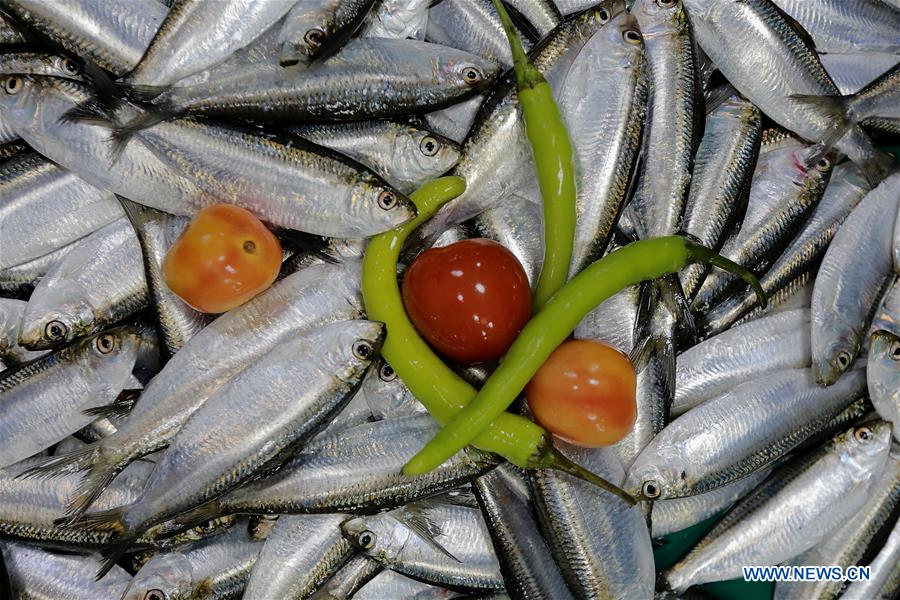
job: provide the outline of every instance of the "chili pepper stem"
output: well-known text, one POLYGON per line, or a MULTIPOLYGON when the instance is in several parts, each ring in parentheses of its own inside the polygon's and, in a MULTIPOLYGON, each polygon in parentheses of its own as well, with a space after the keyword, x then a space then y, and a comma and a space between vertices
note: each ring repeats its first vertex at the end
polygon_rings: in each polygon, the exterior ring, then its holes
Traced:
POLYGON ((615 495, 631 506, 637 505, 637 500, 621 488, 572 461, 555 448, 549 440, 540 458, 535 462, 544 468, 549 468, 566 473, 615 495))
POLYGON ((750 270, 739 264, 734 262, 711 249, 698 243, 685 239, 685 245, 687 249, 688 257, 688 261, 692 263, 707 263, 738 276, 751 286, 754 290, 761 308, 765 309, 767 306, 767 296, 758 279, 750 270))
POLYGON ((529 60, 516 30, 505 8, 500 0, 492 0, 499 15, 500 20, 509 43, 513 60, 518 89, 531 88, 546 80, 537 68, 533 66, 529 60))

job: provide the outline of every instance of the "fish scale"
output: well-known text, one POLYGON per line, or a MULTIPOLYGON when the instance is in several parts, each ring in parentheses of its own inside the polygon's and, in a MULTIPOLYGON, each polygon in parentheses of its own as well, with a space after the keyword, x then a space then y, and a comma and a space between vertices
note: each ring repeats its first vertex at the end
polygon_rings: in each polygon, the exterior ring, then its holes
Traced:
POLYGON ((774 0, 777 5, 789 15, 797 20, 811 35, 819 52, 864 52, 877 51, 897 53, 900 49, 900 41, 897 36, 897 32, 900 27, 900 13, 890 8, 878 0, 774 0))

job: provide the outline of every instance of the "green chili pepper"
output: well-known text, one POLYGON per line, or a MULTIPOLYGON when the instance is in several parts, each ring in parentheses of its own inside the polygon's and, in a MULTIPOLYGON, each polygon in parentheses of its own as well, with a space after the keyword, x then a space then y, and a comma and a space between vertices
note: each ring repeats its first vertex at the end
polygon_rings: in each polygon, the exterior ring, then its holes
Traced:
POLYGON ((574 154, 568 131, 553 97, 552 89, 538 69, 528 59, 517 33, 502 3, 498 0, 493 0, 510 45, 516 79, 518 103, 522 111, 526 133, 530 143, 543 204, 545 253, 533 300, 534 311, 539 310, 554 293, 565 284, 569 272, 573 249, 576 220, 576 192, 574 154))
POLYGON ((604 301, 626 287, 676 272, 693 262, 706 262, 737 274, 754 287, 762 307, 766 306, 765 295, 757 279, 749 271, 705 247, 677 235, 634 242, 613 252, 589 266, 571 280, 527 323, 504 357, 500 365, 487 380, 475 399, 446 426, 415 456, 404 466, 404 473, 412 475, 424 473, 434 468, 475 439, 488 423, 506 410, 553 351, 570 335, 582 318, 604 301))
MULTIPOLYGON (((421 187, 410 196, 418 211, 418 218, 395 229, 372 238, 367 246, 362 269, 362 288, 367 318, 385 323, 388 334, 380 352, 415 396, 441 425, 447 424, 476 396, 477 391, 442 362, 419 336, 406 314, 397 280, 397 258, 407 237, 418 225, 429 218, 443 204, 461 194, 465 188, 465 181, 457 177, 443 177, 421 187)), ((551 439, 544 429, 526 418, 501 411, 473 441, 479 449, 495 453, 523 468, 553 468, 561 470, 613 492, 633 505, 636 501, 622 490, 567 459, 552 446, 551 439)))

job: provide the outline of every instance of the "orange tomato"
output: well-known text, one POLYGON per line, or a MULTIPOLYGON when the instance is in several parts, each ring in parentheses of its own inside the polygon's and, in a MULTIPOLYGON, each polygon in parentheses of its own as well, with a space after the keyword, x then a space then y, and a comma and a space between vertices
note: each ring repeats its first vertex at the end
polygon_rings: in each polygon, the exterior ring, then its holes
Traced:
POLYGON ((207 207, 198 212, 169 250, 163 262, 163 275, 170 289, 192 307, 202 312, 221 313, 246 302, 270 286, 278 275, 282 258, 281 246, 278 240, 256 216, 244 209, 230 204, 220 204, 207 207))
POLYGON ((616 443, 629 433, 636 418, 636 376, 633 366, 627 356, 603 343, 585 340, 572 340, 564 343, 555 350, 530 381, 525 390, 528 405, 536 421, 552 433, 568 442, 585 447, 600 447, 616 443))

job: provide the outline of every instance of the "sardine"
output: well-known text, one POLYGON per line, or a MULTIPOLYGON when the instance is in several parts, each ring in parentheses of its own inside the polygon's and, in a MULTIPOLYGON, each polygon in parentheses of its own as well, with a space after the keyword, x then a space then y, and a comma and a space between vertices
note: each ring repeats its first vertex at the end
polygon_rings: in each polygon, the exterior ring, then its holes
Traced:
POLYGON ((378 420, 407 416, 422 413, 426 411, 425 407, 415 397, 395 371, 387 362, 380 360, 370 369, 361 386, 360 393, 364 398, 374 418, 378 420))
POLYGON ((347 600, 351 598, 383 570, 382 565, 362 554, 357 554, 342 567, 311 597, 315 600, 347 600))
POLYGON ((842 95, 847 95, 855 94, 900 62, 900 56, 892 53, 878 53, 867 52, 863 53, 827 53, 819 55, 820 60, 842 95))
POLYGON ((438 133, 458 143, 463 143, 472 128, 475 119, 484 99, 484 94, 479 94, 445 108, 425 114, 424 118, 429 128, 438 133))
POLYGON ((869 580, 852 583, 840 598, 847 600, 887 600, 895 597, 900 588, 900 521, 894 527, 884 545, 869 565, 871 570, 869 580))
POLYGON ((350 516, 339 514, 285 516, 279 518, 272 532, 268 537, 253 570, 243 598, 247 600, 263 600, 297 598, 309 598, 316 589, 340 568, 354 552, 352 545, 344 538, 340 526, 350 516))
POLYGON ((373 6, 380 3, 372 0, 352 0, 348 1, 326 0, 305 0, 298 2, 291 2, 292 6, 285 17, 277 36, 277 44, 280 49, 279 62, 283 67, 309 62, 324 55, 332 53, 351 37, 364 23, 373 6))
POLYGON ((501 244, 515 255, 524 269, 532 288, 536 286, 544 254, 543 234, 543 217, 541 205, 517 195, 513 194, 502 201, 497 205, 480 214, 464 224, 469 226, 473 236, 491 239, 501 244))
POLYGON ((740 578, 742 565, 777 565, 817 544, 843 524, 862 507, 874 482, 885 466, 890 448, 890 425, 881 420, 849 430, 828 443, 824 452, 768 498, 757 500, 752 496, 743 502, 758 504, 748 510, 728 527, 714 529, 700 545, 666 574, 668 584, 678 592, 700 583, 740 578))
POLYGON ((27 74, 42 75, 73 79, 77 81, 82 81, 81 68, 75 61, 68 57, 48 52, 23 50, 19 48, 13 48, 7 51, 0 47, 0 74, 27 74))
MULTIPOLYGON (((491 60, 507 68, 512 66, 512 56, 498 14, 489 0, 442 0, 429 8, 426 32, 426 39, 431 42, 464 50, 491 60)), ((523 38, 523 44, 527 52, 531 44, 523 38)))
POLYGON ((0 359, 4 360, 10 365, 27 362, 45 355, 46 351, 30 351, 18 345, 18 336, 25 308, 27 304, 25 301, 5 298, 0 298, 0 359))
POLYGON ((387 598, 402 598, 406 600, 447 600, 462 597, 458 593, 445 588, 424 583, 404 576, 393 571, 387 570, 379 574, 359 590, 357 594, 353 596, 354 600, 383 600, 387 598))
MULTIPOLYGON (((895 424, 900 424, 900 333, 883 330, 878 330, 872 334, 867 362, 867 372, 869 395, 876 410, 881 417, 895 424)), ((900 425, 896 426, 895 436, 900 442, 900 425)))
POLYGON ((538 39, 541 39, 561 23, 562 17, 555 3, 551 0, 510 0, 509 5, 526 19, 530 25, 534 27, 538 39))
POLYGON ((900 40, 897 35, 900 25, 900 13, 877 0, 773 0, 781 9, 800 24, 811 36, 818 51, 826 53, 837 52, 857 52, 862 53, 877 52, 900 53, 900 40))
POLYGON ((860 350, 867 326, 891 274, 891 239, 894 219, 898 213, 897 187, 900 183, 900 172, 892 175, 866 196, 841 225, 826 253, 817 276, 812 301, 812 341, 813 365, 818 382, 828 386, 850 366, 860 350))
POLYGON ((16 298, 28 298, 35 287, 44 276, 73 249, 77 246, 77 241, 50 253, 17 266, 0 270, 0 296, 16 298))
POLYGON ((421 40, 425 39, 429 4, 428 0, 383 0, 374 12, 370 13, 369 17, 363 25, 360 36, 365 37, 377 37, 401 39, 409 38, 421 40))
POLYGON ((811 369, 791 369, 770 374, 742 384, 692 409, 668 425, 637 458, 628 473, 624 488, 634 495, 662 499, 686 496, 706 492, 748 475, 783 456, 818 431, 832 418, 865 393, 865 374, 863 369, 854 369, 843 376, 834 386, 823 388, 817 385, 811 369))
POLYGON ((82 239, 73 250, 41 279, 31 296, 25 311, 18 342, 29 349, 51 348, 100 331, 148 306, 148 295, 138 240, 126 219, 121 218, 82 239))

